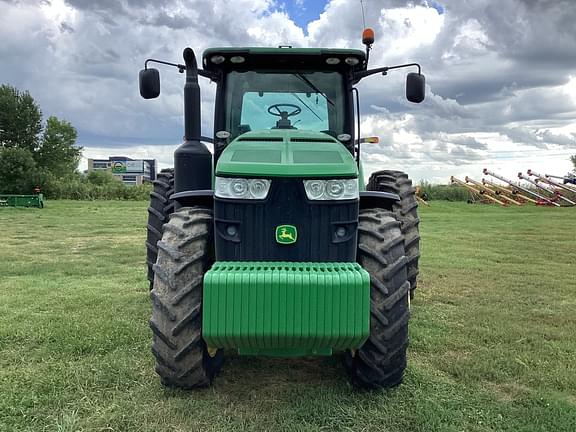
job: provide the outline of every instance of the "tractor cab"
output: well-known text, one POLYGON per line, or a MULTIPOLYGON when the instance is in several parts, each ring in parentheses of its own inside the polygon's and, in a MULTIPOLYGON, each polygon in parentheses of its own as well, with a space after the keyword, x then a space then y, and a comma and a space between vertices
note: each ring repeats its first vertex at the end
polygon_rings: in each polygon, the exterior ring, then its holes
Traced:
POLYGON ((347 50, 276 48, 217 48, 207 50, 202 57, 204 70, 216 74, 218 81, 215 122, 215 131, 228 131, 231 141, 247 132, 283 129, 307 131, 320 139, 326 136, 339 139, 353 153, 354 115, 351 80, 355 73, 365 69, 366 59, 364 52, 357 50, 347 50))

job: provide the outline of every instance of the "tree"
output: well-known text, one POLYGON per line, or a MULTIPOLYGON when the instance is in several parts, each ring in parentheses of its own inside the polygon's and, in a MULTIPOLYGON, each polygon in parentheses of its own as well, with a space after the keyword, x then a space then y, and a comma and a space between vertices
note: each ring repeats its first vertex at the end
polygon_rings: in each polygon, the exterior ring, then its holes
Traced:
POLYGON ((42 126, 41 122, 42 114, 39 107, 31 96, 27 91, 21 92, 16 88, 3 84, 0 88, 0 147, 7 148, 23 148, 33 153, 38 149, 39 141, 39 137, 42 130, 42 126))
POLYGON ((47 121, 42 138, 40 147, 36 153, 35 158, 39 167, 40 168, 49 172, 58 177, 64 177, 73 173, 76 169, 80 160, 82 148, 75 145, 77 134, 76 129, 67 121, 51 116, 47 121))
POLYGON ((33 185, 33 179, 36 174, 36 164, 30 151, 23 148, 0 148, 0 193, 13 194, 32 193, 33 185))
POLYGON ((573 172, 576 174, 576 155, 574 155, 570 157, 570 159, 574 166, 573 172))
POLYGON ((36 182, 41 187, 45 184, 55 184, 63 178, 69 179, 75 172, 81 156, 82 148, 75 145, 77 136, 75 128, 68 122, 52 116, 47 119, 45 128, 42 127, 42 114, 37 104, 28 92, 22 92, 8 85, 1 85, 0 90, 0 150, 2 151, 0 163, 0 192, 26 194, 31 192, 32 183, 36 182))

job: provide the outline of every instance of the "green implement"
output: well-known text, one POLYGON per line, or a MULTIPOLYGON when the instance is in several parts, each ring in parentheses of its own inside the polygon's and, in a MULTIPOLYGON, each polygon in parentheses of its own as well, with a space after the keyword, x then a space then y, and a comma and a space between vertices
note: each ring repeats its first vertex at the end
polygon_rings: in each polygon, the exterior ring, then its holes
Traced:
POLYGON ((37 194, 33 195, 0 195, 0 207, 31 207, 44 208, 44 201, 43 194, 37 194))
POLYGON ((217 262, 206 274, 204 279, 202 335, 208 346, 216 348, 235 348, 241 354, 291 356, 314 355, 329 355, 333 352, 357 348, 365 342, 370 332, 370 276, 358 263, 280 262, 217 262))

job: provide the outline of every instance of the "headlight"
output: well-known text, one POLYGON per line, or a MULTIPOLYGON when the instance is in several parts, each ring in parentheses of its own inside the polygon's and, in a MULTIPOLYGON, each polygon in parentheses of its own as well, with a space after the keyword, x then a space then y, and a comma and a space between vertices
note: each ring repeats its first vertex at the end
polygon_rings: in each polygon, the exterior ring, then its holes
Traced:
POLYGON ((331 180, 304 180, 304 185, 307 197, 311 200, 344 200, 359 199, 358 183, 358 179, 335 179, 331 180))
POLYGON ((271 181, 267 179, 252 179, 238 178, 216 177, 215 180, 215 196, 220 198, 243 199, 256 199, 261 200, 267 197, 270 187, 271 181))

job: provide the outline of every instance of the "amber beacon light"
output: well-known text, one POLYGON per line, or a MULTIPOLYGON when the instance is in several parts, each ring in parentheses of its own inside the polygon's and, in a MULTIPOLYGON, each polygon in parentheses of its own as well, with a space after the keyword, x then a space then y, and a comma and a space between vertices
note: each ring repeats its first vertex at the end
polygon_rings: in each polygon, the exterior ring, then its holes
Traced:
POLYGON ((362 37, 362 43, 365 45, 371 45, 373 44, 375 39, 374 30, 371 28, 366 28, 363 30, 362 37))

